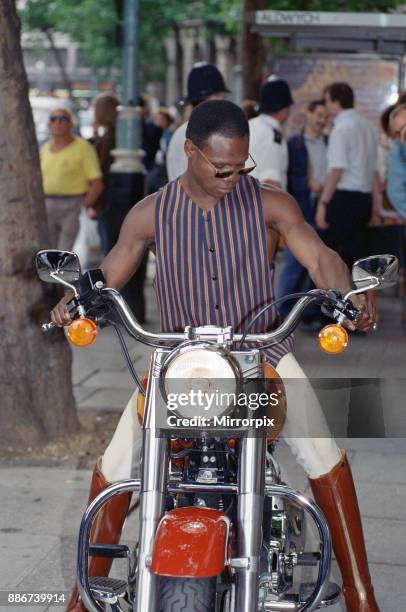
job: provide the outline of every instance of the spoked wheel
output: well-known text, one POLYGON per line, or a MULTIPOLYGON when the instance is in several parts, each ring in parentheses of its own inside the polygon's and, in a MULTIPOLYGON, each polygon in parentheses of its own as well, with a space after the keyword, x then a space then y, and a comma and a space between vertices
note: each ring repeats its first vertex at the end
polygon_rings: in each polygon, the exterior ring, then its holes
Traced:
POLYGON ((183 578, 176 578, 160 577, 160 589, 159 612, 215 612, 216 606, 216 587, 217 577, 199 579, 183 578))

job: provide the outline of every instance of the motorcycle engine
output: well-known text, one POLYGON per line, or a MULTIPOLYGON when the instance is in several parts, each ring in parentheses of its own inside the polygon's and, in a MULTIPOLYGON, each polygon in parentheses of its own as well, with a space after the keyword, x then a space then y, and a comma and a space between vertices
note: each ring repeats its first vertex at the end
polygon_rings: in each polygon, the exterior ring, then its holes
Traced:
POLYGON ((285 592, 293 586, 293 570, 297 563, 298 555, 304 552, 306 534, 305 529, 304 510, 283 497, 265 497, 264 506, 263 533, 263 549, 261 557, 261 583, 270 592, 276 595, 285 592))

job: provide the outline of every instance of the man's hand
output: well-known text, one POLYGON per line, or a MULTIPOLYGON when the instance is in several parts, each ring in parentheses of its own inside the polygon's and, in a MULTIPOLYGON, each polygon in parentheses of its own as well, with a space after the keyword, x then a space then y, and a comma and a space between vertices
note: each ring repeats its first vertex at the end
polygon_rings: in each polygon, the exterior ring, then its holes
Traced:
POLYGON ((316 179, 313 178, 309 180, 309 186, 312 193, 316 193, 318 194, 322 192, 323 188, 323 184, 316 179))
POLYGON ((375 291, 370 290, 364 294, 357 294, 350 297, 351 302, 361 313, 357 321, 353 322, 346 321, 345 324, 350 330, 369 331, 376 322, 377 311, 376 310, 376 296, 375 291))
POLYGON ((58 327, 62 327, 66 325, 69 325, 72 321, 66 305, 73 297, 73 293, 69 292, 61 299, 51 312, 51 319, 54 324, 58 327))
POLYGON ((100 195, 104 189, 104 185, 102 179, 95 179, 89 182, 89 188, 84 198, 83 205, 85 209, 92 208, 97 201, 100 195))
POLYGON ((85 209, 86 211, 87 216, 92 220, 97 219, 98 215, 96 208, 90 207, 85 209))
POLYGON ((381 226, 382 224, 382 218, 380 213, 375 211, 373 211, 370 219, 368 225, 370 227, 374 227, 381 226))
POLYGON ((317 207, 317 211, 315 216, 315 220, 317 228, 321 230, 326 230, 330 227, 326 221, 326 203, 320 202, 319 202, 317 207))

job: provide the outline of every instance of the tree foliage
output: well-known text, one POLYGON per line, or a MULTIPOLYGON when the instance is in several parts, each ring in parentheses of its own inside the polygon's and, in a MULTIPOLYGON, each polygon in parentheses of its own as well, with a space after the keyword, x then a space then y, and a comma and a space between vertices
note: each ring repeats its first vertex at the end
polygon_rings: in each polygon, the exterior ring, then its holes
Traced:
POLYGON ((240 0, 208 0, 186 3, 181 0, 140 0, 140 58, 145 80, 148 81, 148 76, 164 78, 166 63, 163 41, 172 31, 178 22, 190 19, 201 19, 205 25, 206 33, 209 38, 220 32, 236 33, 239 29, 240 19, 240 0))
POLYGON ((79 43, 82 51, 86 56, 91 66, 97 70, 108 68, 118 65, 119 53, 116 43, 116 36, 117 16, 113 0, 28 0, 20 12, 25 30, 29 31, 54 32, 61 32, 70 35, 72 39, 79 43))
MULTIPOLYGON (((45 32, 58 31, 66 33, 79 43, 90 65, 99 73, 103 74, 107 70, 120 64, 120 51, 118 41, 120 7, 124 6, 124 0, 27 0, 20 12, 26 29, 45 32)), ((178 21, 199 18, 204 22, 209 38, 218 32, 238 33, 241 25, 241 0, 202 0, 187 2, 183 0, 140 0, 140 63, 144 80, 164 76, 166 61, 163 41, 178 21)), ((295 0, 269 0, 267 8, 277 10, 371 11, 388 11, 397 5, 397 0, 295 0)))
MULTIPOLYGON (((27 0, 20 12, 26 30, 57 31, 68 34, 79 43, 90 64, 97 72, 119 65, 120 61, 119 36, 119 15, 117 9, 125 3, 121 0, 27 0)), ((190 2, 186 3, 182 0, 140 0, 140 54, 141 64, 147 72, 165 67, 165 59, 163 42, 177 21, 200 17, 206 25, 209 35, 219 31, 236 32, 239 26, 240 0, 206 0, 202 2, 190 2)))

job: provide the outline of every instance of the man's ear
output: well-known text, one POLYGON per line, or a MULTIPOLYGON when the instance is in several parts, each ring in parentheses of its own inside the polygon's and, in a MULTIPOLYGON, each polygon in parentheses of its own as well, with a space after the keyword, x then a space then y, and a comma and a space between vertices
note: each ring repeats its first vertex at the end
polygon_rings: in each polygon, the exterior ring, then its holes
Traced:
POLYGON ((184 145, 184 151, 189 160, 190 159, 191 159, 196 152, 196 148, 192 141, 190 139, 186 139, 184 145))

